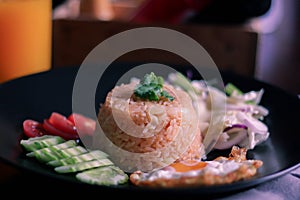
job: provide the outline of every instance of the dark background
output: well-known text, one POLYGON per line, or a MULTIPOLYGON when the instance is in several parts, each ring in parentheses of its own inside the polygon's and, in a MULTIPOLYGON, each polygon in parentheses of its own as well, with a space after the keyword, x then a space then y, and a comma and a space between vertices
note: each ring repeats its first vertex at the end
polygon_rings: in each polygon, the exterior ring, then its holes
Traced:
MULTIPOLYGON (((259 39, 257 49, 256 78, 272 84, 294 94, 300 94, 300 80, 299 76, 300 72, 300 64, 299 60, 300 42, 299 38, 300 28, 300 1, 296 0, 233 0, 229 1, 219 0, 212 0, 209 5, 188 19, 185 23, 194 23, 203 24, 207 23, 214 24, 245 24, 249 20, 263 16, 273 15, 272 5, 281 3, 281 14, 279 22, 271 22, 276 24, 272 31, 266 32, 263 26, 254 30, 259 33, 259 39)), ((55 8, 66 1, 63 0, 53 0, 53 8, 55 8)))

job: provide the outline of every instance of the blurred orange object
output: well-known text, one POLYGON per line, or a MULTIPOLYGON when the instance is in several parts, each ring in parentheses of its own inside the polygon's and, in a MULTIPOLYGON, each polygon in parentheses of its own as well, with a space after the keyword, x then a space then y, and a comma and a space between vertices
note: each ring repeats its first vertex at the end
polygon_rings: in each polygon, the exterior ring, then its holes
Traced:
POLYGON ((52 24, 52 0, 9 0, 7 1, 0 1, 0 25, 1 29, 0 34, 0 83, 26 75, 43 71, 50 69, 51 65, 51 46, 52 24))
POLYGON ((79 14, 81 18, 92 18, 106 21, 107 20, 112 20, 114 17, 114 15, 111 2, 109 1, 111 0, 81 0, 79 4, 79 14))

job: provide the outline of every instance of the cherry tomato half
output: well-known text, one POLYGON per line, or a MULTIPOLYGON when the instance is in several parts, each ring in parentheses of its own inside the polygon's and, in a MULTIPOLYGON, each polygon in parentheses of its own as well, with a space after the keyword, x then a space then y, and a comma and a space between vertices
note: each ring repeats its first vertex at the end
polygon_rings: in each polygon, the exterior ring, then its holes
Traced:
POLYGON ((79 137, 77 133, 75 134, 70 133, 72 134, 68 133, 70 132, 65 132, 61 130, 58 129, 50 123, 48 119, 44 119, 43 123, 42 125, 45 130, 50 133, 50 134, 59 136, 67 140, 74 139, 78 139, 79 137))
POLYGON ((75 126, 77 130, 79 133, 80 134, 92 136, 95 130, 96 126, 96 121, 92 119, 81 114, 76 113, 72 113, 72 114, 68 116, 68 120, 72 122, 75 126))
POLYGON ((28 119, 23 121, 23 129, 26 136, 30 138, 31 137, 36 137, 41 136, 47 134, 42 125, 43 124, 39 122, 31 119, 28 119))
POLYGON ((67 118, 67 117, 63 115, 56 112, 52 112, 52 113, 48 120, 49 120, 49 123, 57 129, 64 132, 68 133, 72 135, 72 134, 76 135, 77 133, 76 127, 75 126, 73 122, 68 119, 67 118))

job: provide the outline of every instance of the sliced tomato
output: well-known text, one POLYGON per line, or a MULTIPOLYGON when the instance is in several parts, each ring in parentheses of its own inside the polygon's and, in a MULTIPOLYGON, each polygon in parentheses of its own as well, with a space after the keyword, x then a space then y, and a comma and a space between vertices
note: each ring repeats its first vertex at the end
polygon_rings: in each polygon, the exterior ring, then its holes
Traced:
POLYGON ((31 137, 37 137, 47 134, 47 133, 44 129, 42 123, 39 122, 31 119, 28 119, 23 121, 23 130, 26 136, 30 138, 31 137))
POLYGON ((65 132, 61 130, 58 129, 50 123, 48 119, 44 119, 43 123, 42 124, 43 128, 48 132, 53 135, 56 135, 61 137, 67 140, 74 139, 78 139, 79 137, 79 136, 76 131, 75 135, 74 133, 65 132))
POLYGON ((67 117, 61 114, 56 112, 52 112, 52 113, 48 120, 49 120, 49 123, 57 129, 59 130, 67 133, 76 135, 77 133, 76 127, 75 126, 73 122, 68 119, 67 118, 67 117))
POLYGON ((90 118, 78 113, 72 113, 72 114, 68 116, 68 120, 72 122, 75 126, 79 134, 88 135, 92 136, 94 132, 96 127, 96 121, 90 118))

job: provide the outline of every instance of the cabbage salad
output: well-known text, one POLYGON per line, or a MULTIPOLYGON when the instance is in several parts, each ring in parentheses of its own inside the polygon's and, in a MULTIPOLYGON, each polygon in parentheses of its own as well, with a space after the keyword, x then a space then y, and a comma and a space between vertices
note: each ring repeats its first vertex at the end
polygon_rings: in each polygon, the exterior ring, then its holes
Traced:
POLYGON ((223 91, 213 86, 213 80, 211 84, 203 80, 191 80, 180 73, 176 73, 170 73, 167 81, 178 88, 184 90, 189 93, 193 101, 197 106, 202 134, 204 138, 203 144, 206 149, 205 153, 207 154, 210 150, 217 149, 222 150, 231 148, 235 145, 248 149, 254 149, 259 144, 265 141, 269 136, 269 131, 267 126, 264 122, 264 117, 268 115, 269 111, 259 103, 264 93, 264 89, 263 88, 258 91, 243 92, 231 82, 226 84, 223 91), (222 120, 219 122, 211 122, 213 111, 211 108, 211 95, 213 95, 217 98, 221 98, 225 99, 226 108, 222 120), (221 123, 221 129, 217 129, 208 133, 208 128, 211 123, 221 123), (205 138, 211 138, 208 140, 205 138))

